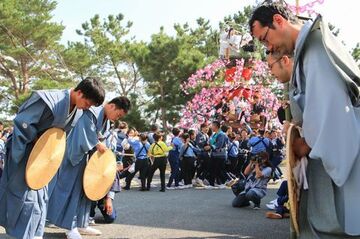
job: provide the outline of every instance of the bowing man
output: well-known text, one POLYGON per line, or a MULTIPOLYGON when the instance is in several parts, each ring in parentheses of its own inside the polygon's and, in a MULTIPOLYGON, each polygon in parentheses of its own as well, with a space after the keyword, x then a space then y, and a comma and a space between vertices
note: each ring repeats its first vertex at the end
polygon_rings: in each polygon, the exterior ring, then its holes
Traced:
POLYGON ((58 173, 58 178, 52 194, 49 199, 49 208, 47 218, 50 222, 61 228, 67 229, 66 235, 68 239, 82 239, 81 234, 92 235, 100 235, 101 232, 88 226, 91 203, 90 199, 87 198, 83 189, 83 175, 90 154, 96 150, 103 153, 107 147, 100 141, 105 138, 103 136, 110 128, 110 121, 114 121, 124 116, 130 108, 130 101, 125 97, 116 97, 103 106, 97 107, 93 107, 83 113, 77 124, 71 132, 67 140, 67 147, 63 162, 58 173))

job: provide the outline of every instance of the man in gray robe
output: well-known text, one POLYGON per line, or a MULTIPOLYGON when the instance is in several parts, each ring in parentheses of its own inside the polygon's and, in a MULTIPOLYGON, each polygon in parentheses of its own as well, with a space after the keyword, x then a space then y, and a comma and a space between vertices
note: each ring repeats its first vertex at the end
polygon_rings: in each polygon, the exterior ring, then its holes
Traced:
POLYGON ((92 78, 88 78, 80 82, 76 89, 64 90, 35 91, 29 98, 20 108, 14 120, 14 129, 12 135, 10 135, 6 145, 7 149, 4 172, 0 185, 0 225, 6 228, 6 233, 16 238, 30 239, 35 238, 42 238, 44 231, 45 220, 47 208, 47 186, 38 190, 33 190, 28 187, 25 180, 25 170, 28 158, 37 138, 49 128, 56 127, 64 129, 67 134, 75 124, 82 113, 82 109, 86 109, 93 105, 101 105, 104 99, 105 92, 97 79, 92 78))
POLYGON ((90 154, 96 150, 101 152, 105 151, 106 147, 101 141, 104 135, 110 128, 110 121, 115 121, 124 116, 130 108, 130 101, 125 97, 116 97, 103 106, 97 107, 93 107, 85 111, 68 137, 67 142, 67 146, 63 162, 58 172, 56 183, 49 199, 49 207, 47 217, 49 221, 57 226, 69 230, 65 233, 68 239, 82 239, 80 234, 95 235, 100 235, 101 232, 88 226, 91 205, 91 201, 87 198, 83 189, 83 175, 90 154))
POLYGON ((264 3, 255 10, 249 23, 252 35, 262 42, 270 52, 281 52, 285 54, 294 55, 294 66, 290 83, 290 102, 292 115, 295 122, 302 127, 304 138, 297 139, 294 143, 295 152, 298 157, 308 156, 307 178, 309 189, 301 192, 299 220, 300 228, 300 238, 360 238, 360 221, 358 217, 360 210, 358 202, 360 194, 360 109, 354 106, 358 100, 354 91, 359 90, 356 86, 360 73, 354 61, 330 32, 320 18, 300 24, 281 1, 274 3, 264 3), (355 84, 355 89, 349 86, 355 84))

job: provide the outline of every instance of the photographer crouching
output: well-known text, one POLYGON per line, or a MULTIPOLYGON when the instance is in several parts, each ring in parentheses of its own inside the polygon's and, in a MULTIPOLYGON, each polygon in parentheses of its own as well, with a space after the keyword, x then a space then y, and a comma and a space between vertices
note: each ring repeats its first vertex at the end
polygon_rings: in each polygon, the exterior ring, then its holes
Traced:
POLYGON ((232 204, 233 207, 243 207, 250 206, 250 201, 252 201, 254 205, 253 209, 260 209, 260 203, 262 198, 265 197, 267 189, 267 184, 271 176, 272 170, 271 164, 269 160, 269 156, 267 152, 261 152, 252 156, 250 162, 244 171, 244 175, 246 176, 246 180, 244 188, 236 197, 233 201, 232 204))

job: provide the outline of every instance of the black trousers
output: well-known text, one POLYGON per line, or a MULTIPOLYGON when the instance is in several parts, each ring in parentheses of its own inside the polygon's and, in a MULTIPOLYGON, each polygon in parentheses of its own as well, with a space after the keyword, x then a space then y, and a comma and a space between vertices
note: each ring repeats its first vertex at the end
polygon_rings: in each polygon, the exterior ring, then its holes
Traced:
POLYGON ((104 218, 105 223, 112 223, 116 220, 117 216, 117 213, 115 207, 113 207, 113 210, 111 215, 109 215, 107 214, 104 206, 104 202, 105 198, 102 199, 98 201, 92 202, 90 213, 90 217, 94 217, 95 215, 95 211, 96 207, 98 207, 104 218))
POLYGON ((184 155, 182 162, 183 160, 183 165, 182 163, 183 168, 182 168, 184 179, 184 184, 187 185, 192 184, 192 180, 195 170, 195 165, 194 165, 196 158, 192 157, 185 157, 184 155))
POLYGON ((159 169, 160 173, 161 187, 162 190, 165 190, 165 173, 167 162, 167 157, 157 157, 156 159, 155 157, 153 164, 150 168, 150 171, 148 176, 147 187, 149 190, 152 180, 153 176, 156 170, 159 169))
POLYGON ((256 192, 251 189, 250 190, 246 192, 242 192, 237 196, 233 199, 232 206, 235 207, 245 207, 250 205, 250 201, 252 201, 255 205, 256 206, 260 206, 261 198, 261 197, 256 194, 256 192))
POLYGON ((126 187, 129 188, 130 188, 132 179, 133 179, 137 172, 139 172, 140 176, 141 184, 141 188, 144 189, 145 189, 146 183, 146 179, 148 176, 150 165, 149 159, 137 159, 135 163, 135 171, 127 176, 125 182, 126 180, 126 187))
POLYGON ((207 179, 209 175, 209 163, 210 157, 207 153, 203 153, 199 155, 198 160, 198 164, 196 174, 196 178, 198 178, 202 180, 207 179))
POLYGON ((227 171, 234 175, 238 175, 237 168, 238 161, 238 157, 236 157, 228 156, 228 160, 230 164, 227 165, 227 171))
POLYGON ((225 180, 223 173, 225 170, 225 158, 223 157, 211 157, 210 161, 209 162, 209 169, 210 173, 209 182, 211 186, 214 186, 215 182, 216 180, 218 184, 222 184, 225 180))

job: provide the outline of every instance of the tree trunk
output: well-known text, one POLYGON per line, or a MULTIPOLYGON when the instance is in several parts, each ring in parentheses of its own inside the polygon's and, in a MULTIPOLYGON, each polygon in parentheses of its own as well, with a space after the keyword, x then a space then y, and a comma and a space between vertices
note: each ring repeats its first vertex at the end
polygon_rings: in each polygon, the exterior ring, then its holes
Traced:
POLYGON ((21 65, 22 81, 22 86, 21 93, 26 93, 28 91, 29 87, 29 75, 28 71, 27 62, 25 59, 21 59, 21 65))
POLYGON ((118 80, 120 87, 121 93, 123 96, 127 96, 127 93, 124 85, 121 80, 121 76, 119 70, 118 72, 117 66, 112 58, 110 60, 112 64, 114 70, 118 79, 118 80))

